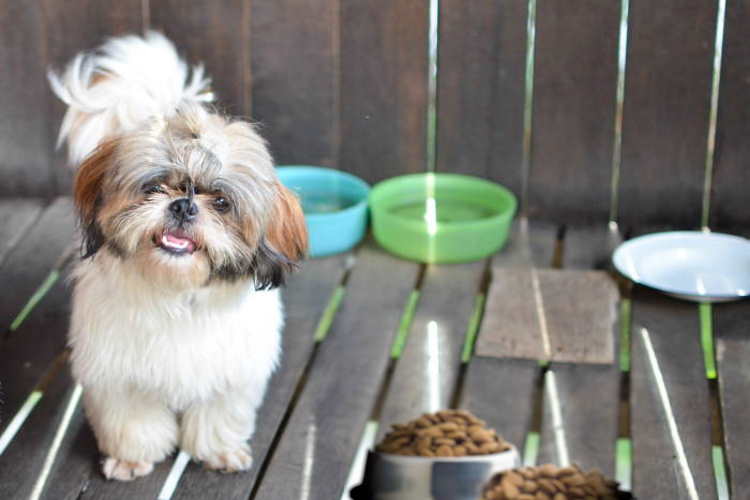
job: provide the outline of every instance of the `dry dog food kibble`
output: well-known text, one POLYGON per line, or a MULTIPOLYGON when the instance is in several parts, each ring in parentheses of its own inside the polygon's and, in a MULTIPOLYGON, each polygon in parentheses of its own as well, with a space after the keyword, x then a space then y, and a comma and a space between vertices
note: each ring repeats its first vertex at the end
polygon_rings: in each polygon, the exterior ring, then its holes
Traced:
POLYGON ((493 476, 483 490, 482 500, 613 500, 631 498, 629 494, 619 491, 616 481, 607 480, 599 471, 595 470, 584 472, 577 466, 565 467, 561 468, 548 464, 536 467, 526 467, 500 473, 493 476))
POLYGON ((492 429, 487 428, 486 423, 467 411, 461 410, 447 410, 425 415, 406 424, 394 424, 391 430, 376 448, 378 452, 402 455, 433 457, 455 457, 498 453, 509 450, 510 446, 492 429))

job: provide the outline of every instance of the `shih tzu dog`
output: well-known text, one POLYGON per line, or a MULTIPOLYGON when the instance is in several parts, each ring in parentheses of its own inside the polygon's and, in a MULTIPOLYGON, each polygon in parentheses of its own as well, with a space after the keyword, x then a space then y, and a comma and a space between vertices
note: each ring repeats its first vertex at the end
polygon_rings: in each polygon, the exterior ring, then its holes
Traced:
POLYGON ((77 55, 62 74, 49 73, 52 89, 69 106, 61 127, 60 141, 68 141, 69 161, 75 167, 74 198, 83 234, 83 257, 73 272, 74 290, 69 339, 73 376, 83 386, 85 411, 103 455, 103 475, 125 481, 146 474, 178 446, 213 470, 236 471, 250 468, 252 460, 248 441, 254 430, 255 416, 280 355, 280 332, 284 321, 278 288, 306 251, 307 236, 303 216, 296 197, 279 183, 267 145, 250 124, 220 115, 209 105, 213 98, 201 66, 190 68, 179 57, 172 43, 159 33, 149 32, 144 37, 128 36, 112 39, 94 52, 77 55))

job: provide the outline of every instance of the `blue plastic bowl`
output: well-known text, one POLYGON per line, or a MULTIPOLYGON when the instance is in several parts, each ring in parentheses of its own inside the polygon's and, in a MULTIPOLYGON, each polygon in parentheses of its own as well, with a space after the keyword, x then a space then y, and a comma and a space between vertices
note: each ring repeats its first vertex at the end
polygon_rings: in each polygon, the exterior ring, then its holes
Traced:
POLYGON ((358 177, 333 169, 309 166, 283 166, 276 169, 282 183, 298 195, 304 212, 309 236, 309 256, 320 257, 343 252, 352 248, 363 238, 367 225, 367 202, 370 186, 358 177))

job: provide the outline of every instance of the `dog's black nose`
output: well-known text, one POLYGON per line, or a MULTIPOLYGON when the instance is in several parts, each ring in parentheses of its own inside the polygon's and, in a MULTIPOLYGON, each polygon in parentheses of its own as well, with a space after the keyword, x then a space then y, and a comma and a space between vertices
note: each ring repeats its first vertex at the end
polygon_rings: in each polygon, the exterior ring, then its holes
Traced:
POLYGON ((192 221, 198 213, 198 207, 190 198, 182 198, 175 200, 169 205, 169 209, 173 216, 180 221, 192 221))

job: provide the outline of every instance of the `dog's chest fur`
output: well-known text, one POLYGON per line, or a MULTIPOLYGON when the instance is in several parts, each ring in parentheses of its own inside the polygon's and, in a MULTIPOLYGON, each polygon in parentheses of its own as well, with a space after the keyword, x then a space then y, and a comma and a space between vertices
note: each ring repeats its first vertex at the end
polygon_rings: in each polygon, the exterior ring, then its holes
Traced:
POLYGON ((84 385, 108 383, 115 390, 135 390, 152 393, 176 410, 180 410, 197 401, 204 401, 234 386, 252 384, 265 384, 279 357, 282 315, 279 291, 253 291, 251 283, 213 284, 189 292, 173 293, 156 286, 148 286, 148 279, 130 272, 116 262, 98 258, 81 263, 77 270, 70 335, 74 376, 84 385))

